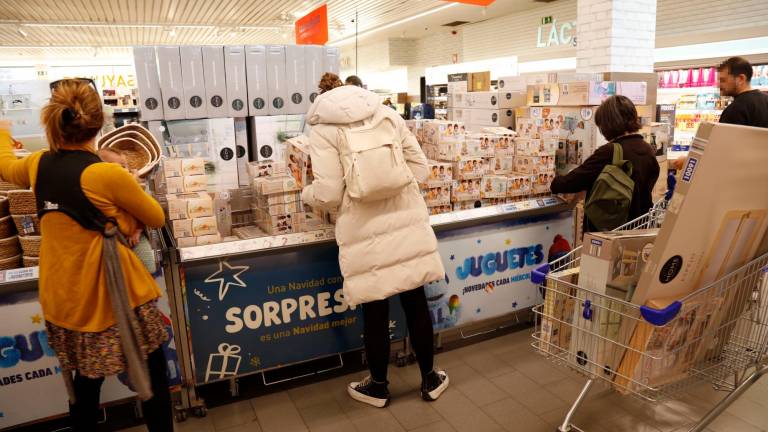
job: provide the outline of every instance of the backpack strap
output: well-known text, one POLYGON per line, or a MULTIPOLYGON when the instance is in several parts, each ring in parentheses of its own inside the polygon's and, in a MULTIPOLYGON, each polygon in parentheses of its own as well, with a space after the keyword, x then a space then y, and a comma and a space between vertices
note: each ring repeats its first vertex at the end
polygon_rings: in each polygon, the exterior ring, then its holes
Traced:
POLYGON ((633 173, 633 165, 631 161, 623 159, 623 148, 620 143, 613 142, 613 156, 612 165, 618 167, 624 171, 630 178, 633 173))

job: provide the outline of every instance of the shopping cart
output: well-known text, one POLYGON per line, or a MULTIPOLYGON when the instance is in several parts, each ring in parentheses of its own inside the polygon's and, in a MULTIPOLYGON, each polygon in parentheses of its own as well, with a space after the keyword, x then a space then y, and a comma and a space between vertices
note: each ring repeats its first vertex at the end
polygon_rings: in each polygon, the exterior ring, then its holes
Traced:
MULTIPOLYGON (((569 367, 589 379, 557 430, 562 432, 581 431, 570 422, 595 381, 602 381, 621 394, 631 395, 648 402, 660 402, 682 396, 703 382, 730 393, 696 424, 690 431, 701 432, 768 371, 768 301, 767 254, 753 260, 715 282, 661 309, 637 305, 580 287, 577 283, 581 247, 567 255, 534 271, 532 277, 534 282, 541 285, 545 295, 544 303, 535 307, 536 321, 533 347, 541 354, 556 363, 569 367)), ((666 212, 666 201, 662 201, 646 215, 616 230, 659 228, 666 212)))

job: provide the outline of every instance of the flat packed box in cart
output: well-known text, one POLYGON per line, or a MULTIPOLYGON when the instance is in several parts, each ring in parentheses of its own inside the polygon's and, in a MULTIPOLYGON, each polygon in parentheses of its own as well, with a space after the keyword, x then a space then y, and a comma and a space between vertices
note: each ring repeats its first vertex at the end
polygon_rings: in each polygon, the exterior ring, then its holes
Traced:
MULTIPOLYGON (((704 123, 700 126, 674 194, 670 200, 665 218, 654 247, 632 299, 632 303, 662 308, 672 305, 674 300, 683 300, 683 312, 687 306, 684 297, 717 281, 766 251, 765 233, 768 228, 768 182, 768 129, 733 125, 704 123)), ((702 332, 704 349, 697 353, 697 362, 719 358, 730 335, 729 323, 736 321, 744 312, 749 294, 754 286, 745 283, 734 285, 712 297, 709 302, 722 302, 702 332), (720 333, 714 338, 714 329, 720 333)), ((666 381, 665 376, 656 376, 653 380, 637 375, 637 368, 641 366, 640 356, 628 351, 621 364, 620 375, 615 381, 618 388, 632 388, 630 377, 636 377, 635 381, 653 383, 666 381)), ((662 329, 654 328, 650 331, 640 328, 634 330, 631 348, 643 353, 662 329)))

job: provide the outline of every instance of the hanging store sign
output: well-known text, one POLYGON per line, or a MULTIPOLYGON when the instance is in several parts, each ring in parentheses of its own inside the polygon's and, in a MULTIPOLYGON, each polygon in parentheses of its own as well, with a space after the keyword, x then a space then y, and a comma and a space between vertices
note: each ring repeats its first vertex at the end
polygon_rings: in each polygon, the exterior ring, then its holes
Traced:
POLYGON ((324 4, 295 22, 295 36, 297 45, 324 45, 328 40, 328 28, 327 5, 324 4))
POLYGON ((547 48, 553 46, 577 46, 576 29, 576 21, 559 22, 551 17, 546 17, 542 19, 542 23, 537 30, 537 48, 547 48))

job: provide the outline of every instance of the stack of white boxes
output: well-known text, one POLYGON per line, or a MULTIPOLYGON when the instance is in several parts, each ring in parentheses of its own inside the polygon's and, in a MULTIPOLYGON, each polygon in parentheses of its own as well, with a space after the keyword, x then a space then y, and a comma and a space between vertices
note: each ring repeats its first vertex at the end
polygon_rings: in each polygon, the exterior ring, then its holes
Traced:
POLYGON ((525 104, 526 93, 506 91, 490 91, 482 92, 452 93, 448 95, 448 120, 464 123, 471 130, 479 130, 486 127, 496 127, 513 128, 515 118, 514 109, 525 104))
POLYGON ((162 174, 165 180, 166 187, 165 204, 169 221, 178 247, 186 247, 203 245, 220 242, 221 236, 218 230, 217 216, 215 210, 214 199, 206 192, 208 181, 205 171, 205 161, 197 157, 187 159, 164 159, 162 166, 162 174))

